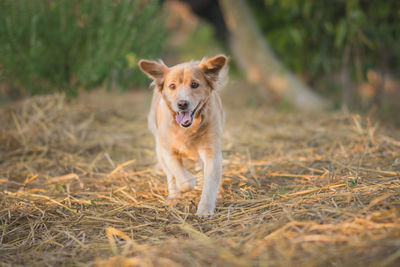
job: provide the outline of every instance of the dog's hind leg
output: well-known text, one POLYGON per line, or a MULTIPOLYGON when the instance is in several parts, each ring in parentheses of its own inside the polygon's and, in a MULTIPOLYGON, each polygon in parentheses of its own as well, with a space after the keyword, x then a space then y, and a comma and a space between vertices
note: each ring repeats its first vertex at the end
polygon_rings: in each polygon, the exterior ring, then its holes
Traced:
POLYGON ((161 164, 158 159, 157 163, 153 166, 153 172, 156 173, 162 171, 163 171, 163 169, 161 164))

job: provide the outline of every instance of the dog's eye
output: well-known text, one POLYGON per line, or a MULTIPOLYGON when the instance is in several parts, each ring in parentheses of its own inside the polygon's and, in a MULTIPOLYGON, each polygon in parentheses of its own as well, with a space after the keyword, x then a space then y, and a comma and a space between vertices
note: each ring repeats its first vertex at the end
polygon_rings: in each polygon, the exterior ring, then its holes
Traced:
POLYGON ((195 89, 196 88, 200 85, 198 84, 200 83, 194 82, 191 83, 191 88, 195 89))
POLYGON ((171 83, 169 86, 170 89, 174 90, 176 87, 174 83, 171 83))

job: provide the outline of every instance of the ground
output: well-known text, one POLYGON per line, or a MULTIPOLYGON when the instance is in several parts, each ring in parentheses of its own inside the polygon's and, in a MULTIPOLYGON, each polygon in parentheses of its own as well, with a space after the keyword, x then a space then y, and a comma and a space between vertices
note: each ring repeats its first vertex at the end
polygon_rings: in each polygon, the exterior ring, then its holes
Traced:
POLYGON ((1 221, 0 244, 0 266, 283 266, 400 266, 400 132, 368 117, 345 112, 305 113, 287 110, 278 111, 265 105, 261 94, 238 82, 233 82, 222 93, 224 105, 227 112, 227 122, 223 138, 223 178, 215 215, 210 218, 199 218, 194 215, 201 191, 201 172, 195 172, 200 179, 195 191, 184 194, 175 207, 166 202, 167 190, 165 175, 154 170, 155 158, 153 138, 147 129, 146 118, 150 101, 150 93, 145 90, 123 93, 96 91, 82 94, 78 99, 68 99, 61 94, 35 97, 1 107, 0 127, 0 217, 1 221))

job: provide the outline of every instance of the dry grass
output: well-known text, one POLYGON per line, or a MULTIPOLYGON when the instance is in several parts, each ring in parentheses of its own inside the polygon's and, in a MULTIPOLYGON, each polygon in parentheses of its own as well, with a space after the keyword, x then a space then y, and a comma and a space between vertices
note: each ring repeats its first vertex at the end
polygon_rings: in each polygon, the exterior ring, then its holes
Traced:
POLYGON ((147 131, 145 118, 150 100, 147 93, 88 93, 75 100, 67 100, 61 95, 38 97, 1 108, 0 159, 1 207, 0 266, 204 266, 211 265, 236 266, 398 266, 400 259, 400 133, 355 115, 342 113, 320 114, 297 114, 293 112, 277 112, 263 106, 247 105, 249 92, 237 86, 224 92, 228 119, 224 136, 224 175, 215 217, 202 220, 193 215, 200 195, 200 184, 194 192, 185 194, 182 200, 173 208, 164 201, 167 194, 166 179, 162 174, 153 172, 154 156, 152 135, 147 131))

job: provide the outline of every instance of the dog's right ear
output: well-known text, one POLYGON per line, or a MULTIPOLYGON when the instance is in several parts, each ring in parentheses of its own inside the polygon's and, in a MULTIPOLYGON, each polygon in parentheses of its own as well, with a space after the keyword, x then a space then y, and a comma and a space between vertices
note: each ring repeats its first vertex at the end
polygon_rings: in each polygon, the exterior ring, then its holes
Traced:
POLYGON ((163 80, 164 76, 167 72, 168 68, 165 64, 147 60, 140 60, 138 66, 139 64, 140 69, 148 76, 159 84, 159 82, 163 80))

